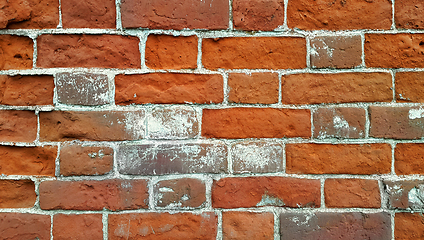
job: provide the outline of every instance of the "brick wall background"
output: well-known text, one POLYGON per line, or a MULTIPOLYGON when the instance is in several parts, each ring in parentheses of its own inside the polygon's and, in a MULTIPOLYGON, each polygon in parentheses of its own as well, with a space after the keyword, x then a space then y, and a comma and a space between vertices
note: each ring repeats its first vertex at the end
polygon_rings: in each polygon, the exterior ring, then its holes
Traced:
POLYGON ((424 239, 424 2, 420 0, 96 0, 3 0, 0 6, 0 239, 330 239, 424 239))

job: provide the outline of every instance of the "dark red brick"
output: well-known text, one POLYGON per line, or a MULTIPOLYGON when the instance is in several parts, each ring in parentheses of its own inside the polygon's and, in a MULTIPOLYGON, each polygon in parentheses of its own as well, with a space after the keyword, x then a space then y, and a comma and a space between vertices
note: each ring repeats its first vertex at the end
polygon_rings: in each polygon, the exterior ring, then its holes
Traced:
POLYGON ((267 31, 271 31, 275 29, 284 24, 284 0, 232 0, 233 8, 233 20, 235 29, 245 30, 250 31, 256 30, 267 31))
POLYGON ((202 180, 198 179, 190 178, 182 178, 184 179, 167 180, 161 181, 156 184, 154 188, 156 206, 160 207, 173 209, 177 208, 198 208, 204 206, 206 199, 206 189, 205 184, 202 180))
POLYGON ((103 240, 103 231, 102 214, 68 214, 57 214, 53 216, 53 236, 55 240, 81 239, 103 240))
POLYGON ((26 239, 35 239, 46 240, 50 239, 51 219, 51 215, 44 215, 24 213, 4 213, 0 213, 0 230, 2 239, 11 239, 15 240, 26 239))
POLYGON ((61 0, 62 24, 64 28, 116 28, 116 9, 114 0, 86 0, 82 1, 78 0, 61 0))
POLYGON ((388 197, 388 205, 389 209, 411 209, 420 211, 424 209, 424 181, 417 180, 403 181, 393 181, 387 180, 383 181, 385 188, 384 194, 388 197))

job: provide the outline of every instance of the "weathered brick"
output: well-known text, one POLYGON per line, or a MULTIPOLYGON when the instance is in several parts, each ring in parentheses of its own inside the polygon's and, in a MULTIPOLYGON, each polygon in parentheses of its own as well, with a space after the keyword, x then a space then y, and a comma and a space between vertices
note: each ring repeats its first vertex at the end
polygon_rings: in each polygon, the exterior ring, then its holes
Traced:
POLYGON ((202 136, 209 138, 228 138, 232 139, 243 138, 272 138, 295 137, 301 137, 305 138, 310 137, 311 131, 310 110, 306 109, 284 109, 262 108, 231 108, 227 109, 203 109, 202 124, 202 136))
POLYGON ((294 208, 301 207, 320 207, 320 181, 318 180, 275 177, 245 177, 243 178, 223 178, 219 180, 214 180, 212 188, 212 206, 215 208, 242 208, 267 206, 290 207, 294 208))
POLYGON ((365 55, 365 63, 367 67, 390 68, 420 68, 424 67, 424 53, 423 55, 424 34, 417 34, 402 33, 398 34, 365 34, 365 43, 364 47, 365 55))
POLYGON ((391 221, 390 214, 385 212, 373 213, 345 212, 347 213, 331 212, 301 213, 293 213, 287 212, 280 215, 280 228, 281 240, 299 240, 297 239, 307 240, 324 239, 328 240, 353 239, 387 240, 392 238, 391 233, 391 221))
POLYGON ((392 2, 387 0, 376 0, 372 1, 354 0, 348 2, 344 0, 339 1, 329 0, 316 1, 304 0, 298 0, 294 1, 290 1, 287 8, 287 20, 289 28, 297 28, 305 30, 330 30, 363 29, 390 29, 392 22, 392 2))
POLYGON ((198 179, 190 178, 182 178, 184 179, 167 180, 161 181, 156 184, 154 188, 156 206, 170 209, 187 208, 198 208, 204 206, 206 199, 206 189, 205 184, 202 180, 198 179))
POLYGON ((378 138, 410 139, 418 139, 424 137, 424 109, 415 107, 393 107, 369 106, 370 120, 370 136, 378 138))
POLYGON ((86 0, 82 1, 76 0, 61 0, 62 24, 64 28, 116 28, 116 9, 114 0, 86 0))
POLYGON ((251 31, 254 30, 271 31, 280 26, 284 24, 284 0, 235 0, 232 2, 233 6, 233 18, 235 30, 236 29, 251 31))
POLYGON ((25 106, 46 105, 52 105, 53 101, 54 81, 53 76, 43 75, 35 76, 37 75, 18 75, 16 76, 0 75, 0 104, 5 105, 25 106))
POLYGON ((394 165, 396 174, 401 175, 419 174, 422 175, 424 174, 424 144, 420 143, 398 143, 395 148, 395 154, 394 152, 395 161, 394 165))
POLYGON ((227 172, 227 147, 221 143, 202 143, 198 144, 188 143, 178 143, 174 144, 155 144, 133 145, 121 145, 117 153, 117 158, 119 165, 119 170, 121 174, 142 175, 154 175, 194 173, 222 173, 227 172))
POLYGON ((396 26, 399 28, 412 29, 424 29, 424 3, 420 0, 397 0, 394 5, 395 5, 395 12, 394 14, 396 26))
POLYGON ((229 5, 228 0, 207 0, 203 1, 191 0, 157 0, 153 1, 147 0, 122 0, 121 8, 122 20, 122 24, 124 28, 138 28, 161 29, 171 29, 180 30, 188 28, 189 29, 227 29, 229 21, 229 5))
POLYGON ((354 108, 348 107, 346 108, 320 108, 316 110, 313 114, 313 118, 314 130, 313 136, 320 139, 327 138, 365 138, 365 121, 366 123, 365 109, 359 108, 354 108))
POLYGON ((0 174, 11 175, 26 175, 49 176, 55 176, 55 160, 57 156, 57 147, 52 146, 34 147, 3 146, 0 146, 0 174))
POLYGON ((208 103, 219 103, 223 101, 224 94, 223 91, 223 79, 221 75, 215 74, 192 74, 170 73, 149 73, 151 74, 117 75, 115 78, 115 104, 121 105, 155 103, 159 104, 162 103, 197 103, 201 104, 208 103))
POLYGON ((401 213, 395 213, 395 227, 394 236, 396 240, 409 240, 414 239, 419 240, 424 239, 424 217, 422 213, 410 213, 405 212, 401 213))
POLYGON ((46 239, 50 239, 51 219, 51 215, 43 215, 24 213, 0 213, 0 230, 2 239, 11 239, 15 240, 24 239, 38 239, 42 240, 46 239))
POLYGON ((140 213, 118 214, 113 214, 109 215, 109 220, 108 231, 110 240, 117 240, 126 239, 129 237, 136 239, 157 240, 180 239, 190 239, 215 240, 217 232, 217 216, 213 213, 205 212, 200 214, 184 213, 177 213, 173 214, 165 213, 140 213))
POLYGON ((283 170, 283 146, 279 143, 263 141, 245 141, 238 143, 234 144, 231 148, 232 164, 234 173, 247 173, 245 172, 254 173, 279 172, 283 170))
POLYGON ((137 111, 102 111, 102 112, 76 111, 78 112, 64 111, 40 112, 40 141, 67 141, 76 139, 81 140, 109 141, 132 140, 142 139, 144 135, 144 110, 139 110, 137 111))
POLYGON ((287 173, 320 174, 366 174, 364 175, 390 173, 391 167, 391 146, 387 144, 304 144, 286 144, 286 159, 287 163, 286 170, 287 173))
POLYGON ((15 29, 37 29, 56 28, 59 23, 59 0, 25 0, 23 1, 4 1, 1 3, 0 16, 0 29, 4 28, 15 29))
POLYGON ((33 65, 33 40, 30 38, 25 36, 5 35, 0 35, 0 70, 19 69, 31 69, 33 65))
POLYGON ((140 68, 141 64, 139 46, 139 38, 131 36, 109 35, 47 35, 42 35, 37 38, 37 47, 38 51, 37 66, 43 68, 73 67, 96 68, 140 68))
POLYGON ((389 209, 408 209, 416 210, 420 211, 424 209, 424 181, 416 180, 406 181, 393 181, 387 180, 383 181, 385 189, 384 193, 388 199, 388 205, 389 209))
POLYGON ((108 76, 104 74, 80 73, 60 73, 56 75, 56 90, 57 98, 58 102, 65 104, 76 105, 84 105, 89 106, 102 105, 110 103, 109 85, 108 76))
POLYGON ((279 95, 279 79, 277 73, 252 73, 248 74, 240 73, 230 73, 228 78, 229 96, 229 101, 237 103, 247 103, 256 104, 254 103, 267 104, 278 103, 279 95))
POLYGON ((362 41, 360 35, 353 36, 321 36, 315 37, 310 40, 311 48, 311 66, 314 68, 353 68, 359 66, 362 62, 362 41))
POLYGON ((109 147, 84 146, 75 144, 67 144, 60 147, 60 174, 64 176, 92 175, 102 175, 107 173, 111 171, 113 166, 113 149, 109 147))
POLYGON ((190 107, 182 107, 179 106, 177 107, 159 108, 153 109, 151 113, 147 116, 147 120, 148 138, 155 139, 185 139, 194 138, 198 135, 199 131, 199 124, 196 111, 190 107))
POLYGON ((198 42, 198 38, 195 36, 182 36, 160 35, 152 34, 148 36, 146 43, 145 58, 146 66, 153 69, 195 69, 197 66, 198 42))
POLYGON ((209 38, 203 39, 202 46, 202 62, 205 68, 212 69, 217 69, 221 68, 226 69, 297 69, 306 67, 306 42, 304 38, 296 37, 228 37, 226 38, 209 38))
POLYGON ((399 102, 424 102, 424 72, 397 72, 395 76, 396 80, 395 79, 396 101, 399 102))
POLYGON ((381 208, 381 200, 379 186, 377 180, 359 179, 326 179, 324 189, 325 203, 326 207, 333 208, 381 208))
POLYGON ((32 142, 36 139, 37 131, 37 117, 34 112, 30 111, 8 110, 2 110, 0 113, 0 141, 17 142, 32 142))
POLYGON ((146 180, 131 180, 109 179, 108 180, 96 181, 42 181, 39 187, 39 196, 41 209, 50 210, 58 209, 69 210, 101 210, 105 208, 113 211, 120 210, 148 208, 148 189, 146 180))
POLYGON ((102 214, 68 214, 57 214, 53 216, 53 236, 55 240, 81 239, 103 240, 103 231, 102 214))
MULTIPOLYGON (((36 199, 35 186, 33 181, 29 180, 0 180, 0 208, 30 208, 34 206, 36 199)), ((1 224, 1 219, 0 222, 1 224)))
POLYGON ((390 73, 361 73, 343 73, 329 74, 307 73, 286 75, 282 76, 282 102, 289 104, 309 104, 332 103, 365 102, 389 102, 393 99, 392 84, 392 79, 390 73))
POLYGON ((245 239, 266 240, 274 238, 274 215, 269 212, 254 213, 256 212, 237 212, 232 211, 228 212, 222 212, 222 229, 223 239, 245 239))

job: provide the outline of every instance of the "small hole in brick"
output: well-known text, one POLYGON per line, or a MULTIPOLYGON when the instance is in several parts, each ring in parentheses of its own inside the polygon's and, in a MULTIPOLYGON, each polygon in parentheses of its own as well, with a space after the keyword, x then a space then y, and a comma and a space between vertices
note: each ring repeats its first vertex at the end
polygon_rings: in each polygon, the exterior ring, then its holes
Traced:
POLYGON ((420 42, 419 45, 422 46, 424 45, 424 42, 420 42))
POLYGON ((14 58, 22 58, 22 55, 18 54, 14 55, 14 58))

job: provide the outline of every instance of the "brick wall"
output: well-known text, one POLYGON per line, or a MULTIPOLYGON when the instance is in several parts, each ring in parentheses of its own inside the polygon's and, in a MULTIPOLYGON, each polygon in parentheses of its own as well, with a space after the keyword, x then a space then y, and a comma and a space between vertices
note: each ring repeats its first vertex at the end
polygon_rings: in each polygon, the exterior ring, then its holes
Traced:
POLYGON ((424 239, 424 20, 424 4, 422 0, 154 0, 10 0, 0 2, 0 239, 338 239, 424 239))

